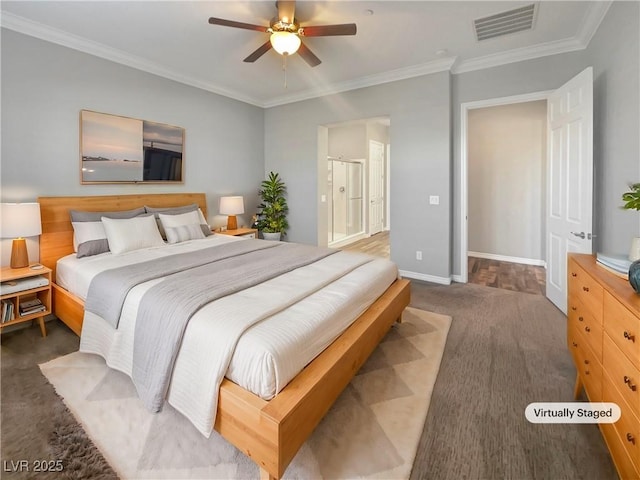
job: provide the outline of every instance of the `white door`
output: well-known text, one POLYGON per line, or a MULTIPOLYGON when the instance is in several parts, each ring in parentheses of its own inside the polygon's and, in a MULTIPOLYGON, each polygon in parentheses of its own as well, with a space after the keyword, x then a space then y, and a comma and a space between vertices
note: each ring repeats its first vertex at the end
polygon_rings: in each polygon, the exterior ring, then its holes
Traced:
POLYGON ((593 69, 589 67, 549 96, 548 103, 548 120, 549 146, 547 183, 548 187, 547 204, 547 254, 546 289, 547 297, 560 309, 566 313, 567 307, 567 252, 592 253, 592 222, 593 158, 593 69))
POLYGON ((369 234, 372 235, 382 231, 383 227, 384 209, 384 145, 376 141, 370 140, 369 147, 369 234))

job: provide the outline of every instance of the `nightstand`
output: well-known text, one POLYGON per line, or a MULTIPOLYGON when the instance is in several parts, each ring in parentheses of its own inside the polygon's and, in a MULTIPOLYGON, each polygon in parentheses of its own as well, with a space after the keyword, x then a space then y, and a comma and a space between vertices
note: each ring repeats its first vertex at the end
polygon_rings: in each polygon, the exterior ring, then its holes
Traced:
POLYGON ((239 229, 220 231, 215 233, 227 235, 244 237, 251 238, 257 238, 257 229, 247 228, 239 228, 239 229))
POLYGON ((38 320, 43 338, 47 335, 43 317, 51 313, 51 269, 44 267, 36 269, 30 267, 18 268, 3 267, 0 271, 0 281, 2 285, 0 289, 0 333, 4 327, 32 320, 38 320))

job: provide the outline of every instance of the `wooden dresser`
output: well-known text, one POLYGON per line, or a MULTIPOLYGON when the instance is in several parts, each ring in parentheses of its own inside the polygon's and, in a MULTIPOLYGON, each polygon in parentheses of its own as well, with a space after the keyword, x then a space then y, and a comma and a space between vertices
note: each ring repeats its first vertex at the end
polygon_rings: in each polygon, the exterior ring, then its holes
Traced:
POLYGON ((640 295, 636 294, 627 281, 598 266, 593 255, 570 254, 568 260, 568 345, 577 369, 575 392, 576 400, 584 387, 589 400, 595 402, 612 402, 618 404, 622 413, 620 420, 614 424, 600 424, 599 426, 621 478, 631 478, 640 479, 640 295))

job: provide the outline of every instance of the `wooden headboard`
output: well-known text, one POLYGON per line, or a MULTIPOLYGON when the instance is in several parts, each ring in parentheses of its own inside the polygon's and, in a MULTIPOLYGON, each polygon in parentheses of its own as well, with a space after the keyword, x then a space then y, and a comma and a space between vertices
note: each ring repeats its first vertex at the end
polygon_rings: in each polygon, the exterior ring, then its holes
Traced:
POLYGON ((55 279, 56 262, 62 257, 73 252, 73 229, 69 213, 70 210, 96 211, 117 211, 134 209, 145 205, 158 208, 183 206, 189 204, 197 203, 207 219, 206 197, 204 193, 170 193, 166 194, 150 194, 95 196, 38 197, 41 211, 42 233, 40 240, 40 262, 53 270, 53 278, 55 279))

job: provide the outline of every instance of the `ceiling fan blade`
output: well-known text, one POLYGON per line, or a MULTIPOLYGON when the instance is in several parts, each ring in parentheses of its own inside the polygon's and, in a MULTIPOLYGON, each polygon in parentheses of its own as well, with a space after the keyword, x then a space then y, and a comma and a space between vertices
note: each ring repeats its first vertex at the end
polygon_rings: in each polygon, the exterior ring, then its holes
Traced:
POLYGON ((302 42, 299 48, 298 52, 303 59, 312 67, 319 65, 322 61, 302 42))
POLYGON ((309 37, 326 36, 356 35, 357 29, 356 24, 353 23, 349 24, 332 25, 314 26, 308 26, 302 27, 303 32, 302 34, 309 37))
POLYGON ((239 22, 223 19, 212 17, 210 17, 208 22, 213 25, 219 25, 237 28, 239 28, 258 31, 266 33, 268 28, 268 27, 239 22))
POLYGON ((279 0, 276 3, 278 10, 278 19, 286 23, 293 23, 295 14, 295 1, 291 1, 289 0, 285 1, 279 0))
POLYGON ((267 41, 247 57, 244 60, 244 62, 250 63, 254 62, 272 48, 271 42, 267 41))

